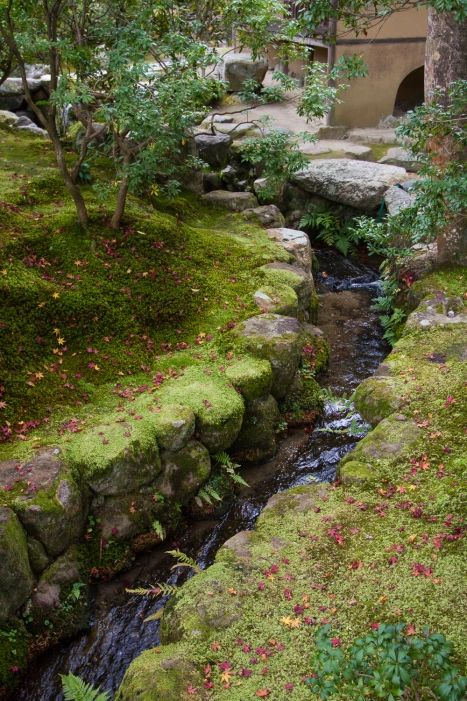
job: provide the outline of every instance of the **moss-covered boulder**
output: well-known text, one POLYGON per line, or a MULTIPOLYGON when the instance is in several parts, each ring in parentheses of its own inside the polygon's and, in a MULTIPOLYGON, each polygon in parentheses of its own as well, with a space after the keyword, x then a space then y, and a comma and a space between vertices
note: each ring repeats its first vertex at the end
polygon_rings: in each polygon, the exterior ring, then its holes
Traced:
POLYGON ((165 510, 165 505, 159 500, 156 488, 153 484, 139 489, 137 492, 130 492, 124 495, 106 496, 99 495, 92 501, 91 510, 99 524, 100 536, 105 540, 124 541, 151 529, 154 519, 159 519, 165 510))
POLYGON ((273 396, 269 395, 247 402, 241 431, 236 441, 232 447, 232 451, 241 459, 253 462, 264 460, 274 455, 276 448, 276 433, 280 415, 277 403, 273 396))
POLYGON ((315 421, 316 418, 323 408, 322 388, 312 376, 299 371, 296 375, 292 384, 286 396, 280 404, 280 408, 287 422, 290 426, 300 426, 309 424, 315 421))
POLYGON ((82 533, 87 509, 86 499, 77 483, 63 464, 58 449, 44 449, 30 463, 25 464, 25 472, 34 475, 35 480, 40 480, 42 489, 26 491, 14 500, 13 507, 28 535, 40 541, 50 556, 54 557, 60 554, 72 543, 79 539, 82 533))
POLYGON ((190 686, 194 688, 200 687, 203 681, 202 675, 195 665, 191 662, 182 646, 176 645, 165 645, 158 648, 147 650, 134 660, 126 672, 120 687, 115 697, 115 701, 188 701, 194 697, 189 691, 190 686))
POLYGON ((111 414, 107 421, 76 435, 65 447, 65 460, 82 477, 95 493, 106 495, 116 495, 132 491, 153 481, 160 471, 160 460, 156 435, 156 428, 151 416, 137 416, 124 419, 119 414, 111 414))
POLYGON ((294 229, 283 228, 272 228, 267 230, 268 236, 274 240, 294 257, 296 265, 307 272, 311 272, 312 262, 312 251, 310 242, 307 235, 302 231, 294 229))
POLYGON ((233 362, 226 367, 225 374, 227 378, 238 392, 247 400, 253 400, 268 394, 270 391, 272 383, 272 370, 271 365, 268 361, 255 358, 251 356, 246 356, 233 362))
POLYGON ((285 395, 292 382, 300 362, 302 343, 302 333, 303 327, 297 319, 273 314, 265 314, 250 318, 233 329, 231 333, 232 343, 238 345, 255 356, 269 361, 272 367, 273 380, 271 392, 275 398, 280 398, 285 395))
POLYGON ((371 466, 376 461, 390 464, 405 454, 409 453, 422 436, 422 432, 415 422, 398 413, 383 420, 364 438, 359 442, 354 450, 342 459, 341 466, 351 461, 356 461, 371 466))
POLYGON ((278 282, 270 284, 261 286, 253 295, 254 302, 262 313, 274 313, 286 316, 298 316, 299 309, 297 293, 288 285, 278 282))
POLYGON ((292 288, 297 293, 299 313, 309 313, 312 300, 312 294, 314 290, 314 284, 312 274, 299 267, 280 262, 275 262, 261 267, 260 272, 264 275, 265 279, 268 283, 282 283, 292 288))
POLYGON ((381 421, 389 416, 400 408, 401 404, 401 397, 396 385, 395 380, 389 376, 380 376, 376 376, 365 379, 358 387, 355 392, 353 398, 354 403, 358 411, 365 420, 373 426, 377 425, 381 421))
POLYGON ((159 447, 163 450, 177 451, 184 447, 192 437, 195 430, 195 416, 191 408, 183 405, 163 405, 153 416, 156 437, 159 447))
POLYGON ((196 433, 198 438, 208 449, 212 453, 227 449, 235 440, 241 428, 244 406, 243 399, 231 385, 227 383, 224 377, 199 367, 194 366, 187 369, 182 376, 162 385, 157 395, 157 399, 162 407, 167 403, 179 403, 190 407, 196 416, 196 433))
POLYGON ((182 590, 173 597, 165 607, 161 622, 160 636, 163 644, 179 641, 183 638, 194 640, 208 640, 216 635, 216 631, 224 630, 241 617, 242 609, 239 597, 228 592, 231 586, 233 574, 229 565, 225 563, 217 563, 209 568, 209 575, 201 574, 189 580, 182 590))
POLYGON ((209 453, 203 444, 192 439, 185 447, 176 452, 163 452, 162 457, 162 472, 155 484, 155 490, 168 500, 177 501, 184 504, 197 492, 199 488, 208 478, 211 470, 211 462, 209 453))
POLYGON ((330 347, 324 335, 322 330, 310 323, 304 323, 303 325, 301 349, 302 347, 303 364, 316 375, 325 370, 329 362, 330 352, 330 347))
POLYGON ((356 484, 361 485, 368 483, 376 479, 378 477, 372 469, 370 465, 356 460, 349 460, 349 461, 339 466, 338 475, 341 482, 346 485, 356 484))
POLYGON ((0 512, 0 621, 5 621, 25 602, 32 590, 34 581, 29 562, 25 533, 14 512, 6 507, 1 507, 0 512))
POLYGON ((29 559, 32 570, 35 574, 39 574, 49 566, 51 560, 41 542, 31 537, 27 537, 27 546, 29 559))

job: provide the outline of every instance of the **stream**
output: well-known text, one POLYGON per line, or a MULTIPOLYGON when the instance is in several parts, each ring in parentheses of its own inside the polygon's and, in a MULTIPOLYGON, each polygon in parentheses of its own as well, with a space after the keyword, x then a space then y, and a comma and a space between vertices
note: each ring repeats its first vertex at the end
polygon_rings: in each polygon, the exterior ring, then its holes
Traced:
POLYGON ((377 316, 371 308, 372 300, 378 290, 378 274, 364 261, 346 259, 330 249, 316 251, 321 271, 316 277, 320 296, 319 324, 331 346, 331 359, 328 371, 319 379, 322 386, 330 389, 324 413, 310 434, 302 430, 293 431, 282 442, 275 458, 259 466, 245 468, 241 473, 249 484, 236 495, 228 510, 219 520, 186 523, 183 529, 160 547, 139 557, 130 570, 123 573, 110 582, 95 585, 90 628, 70 641, 63 642, 36 660, 22 684, 13 694, 16 701, 59 701, 63 700, 59 674, 71 671, 104 690, 116 691, 130 662, 142 651, 159 644, 159 621, 143 623, 143 619, 165 604, 164 599, 156 601, 125 594, 125 587, 144 586, 163 581, 180 584, 190 575, 182 567, 172 571, 173 559, 165 554, 165 550, 177 548, 194 557, 203 569, 211 564, 219 547, 229 538, 241 530, 251 529, 265 504, 274 493, 312 481, 329 481, 334 479, 339 459, 352 449, 368 428, 346 399, 363 379, 372 374, 388 351, 377 316))

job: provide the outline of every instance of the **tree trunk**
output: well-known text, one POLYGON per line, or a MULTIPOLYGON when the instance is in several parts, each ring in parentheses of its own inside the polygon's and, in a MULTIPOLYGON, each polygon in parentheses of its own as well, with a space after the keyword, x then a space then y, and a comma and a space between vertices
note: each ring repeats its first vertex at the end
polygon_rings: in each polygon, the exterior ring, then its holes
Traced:
MULTIPOLYGON (((443 91, 435 100, 447 106, 449 100, 446 92, 453 82, 467 77, 467 22, 456 22, 452 13, 439 13, 429 7, 425 62, 425 101, 428 103, 434 100, 436 91, 443 91)), ((446 224, 441 231, 437 232, 438 260, 439 264, 453 263, 464 265, 467 261, 467 237, 465 229, 465 217, 458 214, 446 217, 446 224)), ((436 139, 432 145, 432 149, 439 167, 447 166, 450 161, 463 159, 464 155, 459 144, 451 136, 436 139)))
POLYGON ((54 125, 49 124, 48 132, 53 144, 58 168, 62 176, 64 183, 74 202, 79 223, 82 228, 86 228, 88 223, 88 215, 86 206, 79 186, 73 179, 67 167, 61 142, 58 134, 54 125))
POLYGON ((124 177, 121 182, 118 192, 117 197, 117 201, 115 209, 111 221, 111 229, 118 229, 120 226, 121 218, 123 214, 125 207, 128 190, 128 178, 124 177))

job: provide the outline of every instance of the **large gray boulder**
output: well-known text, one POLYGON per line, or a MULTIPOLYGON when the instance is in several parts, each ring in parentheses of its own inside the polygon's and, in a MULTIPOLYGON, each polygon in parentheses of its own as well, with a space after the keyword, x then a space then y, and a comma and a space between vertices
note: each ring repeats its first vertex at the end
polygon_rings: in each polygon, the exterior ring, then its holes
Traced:
POLYGON ((229 151, 231 143, 231 137, 227 134, 217 134, 213 135, 207 134, 199 134, 194 137, 197 156, 213 168, 219 169, 223 168, 227 165, 229 157, 229 151))
POLYGON ((20 118, 13 112, 6 110, 0 109, 0 126, 3 125, 10 127, 14 127, 20 118))
POLYGON ((258 202, 254 194, 250 192, 232 192, 225 190, 214 190, 214 191, 204 194, 201 199, 207 203, 220 207, 223 207, 234 212, 240 212, 249 209, 254 208, 258 206, 258 202))
POLYGON ((282 227, 277 228, 271 228, 267 230, 268 236, 282 246, 286 251, 292 255, 295 260, 295 265, 307 272, 311 272, 312 262, 312 251, 310 242, 307 235, 304 231, 282 227))
POLYGON ((306 191, 312 194, 321 196, 329 200, 365 211, 371 212, 380 204, 386 191, 393 185, 410 178, 405 169, 398 167, 358 160, 336 159, 324 159, 311 162, 307 167, 293 176, 292 181, 306 191))
POLYGON ((219 71, 220 77, 227 85, 227 89, 232 92, 240 91, 246 80, 254 80, 257 84, 262 84, 268 68, 267 60, 260 58, 254 59, 249 55, 245 53, 229 53, 223 57, 219 71))
POLYGON ((0 507, 0 621, 5 621, 25 602, 32 590, 34 581, 29 563, 26 540, 26 536, 14 512, 6 507, 0 507))

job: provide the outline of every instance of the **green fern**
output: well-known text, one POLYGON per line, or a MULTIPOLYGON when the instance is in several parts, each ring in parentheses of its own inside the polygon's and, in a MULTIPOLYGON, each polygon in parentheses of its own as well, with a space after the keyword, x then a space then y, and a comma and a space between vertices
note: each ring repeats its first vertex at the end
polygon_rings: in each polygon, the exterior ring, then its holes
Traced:
POLYGON ((156 584, 151 587, 145 588, 141 587, 132 589, 126 589, 125 591, 130 594, 134 594, 140 596, 150 596, 154 597, 165 596, 170 596, 176 593, 178 589, 176 585, 169 585, 171 584, 157 582, 156 584))
POLYGON ((187 567, 191 569, 197 573, 201 572, 201 569, 196 561, 192 558, 179 550, 165 551, 177 560, 177 564, 173 565, 171 569, 175 569, 178 567, 187 567))
POLYGON ((166 533, 164 528, 161 523, 157 520, 156 520, 152 522, 152 527, 155 532, 161 540, 164 540, 166 536, 166 533))
POLYGON ((158 620, 162 617, 164 611, 164 607, 163 607, 158 610, 158 611, 142 620, 144 623, 158 620))
POLYGON ((110 694, 107 692, 102 692, 91 685, 85 682, 79 677, 71 673, 67 675, 60 675, 61 677, 63 691, 64 697, 66 701, 110 701, 110 694))
POLYGON ((219 451, 214 457, 217 463, 222 469, 228 477, 233 483, 239 484, 245 486, 249 487, 248 483, 235 471, 240 467, 240 464, 233 462, 230 456, 224 451, 219 451))
POLYGON ((200 489, 195 497, 195 500, 199 507, 202 508, 204 502, 211 506, 214 501, 222 502, 222 498, 214 488, 210 485, 206 485, 200 489))

